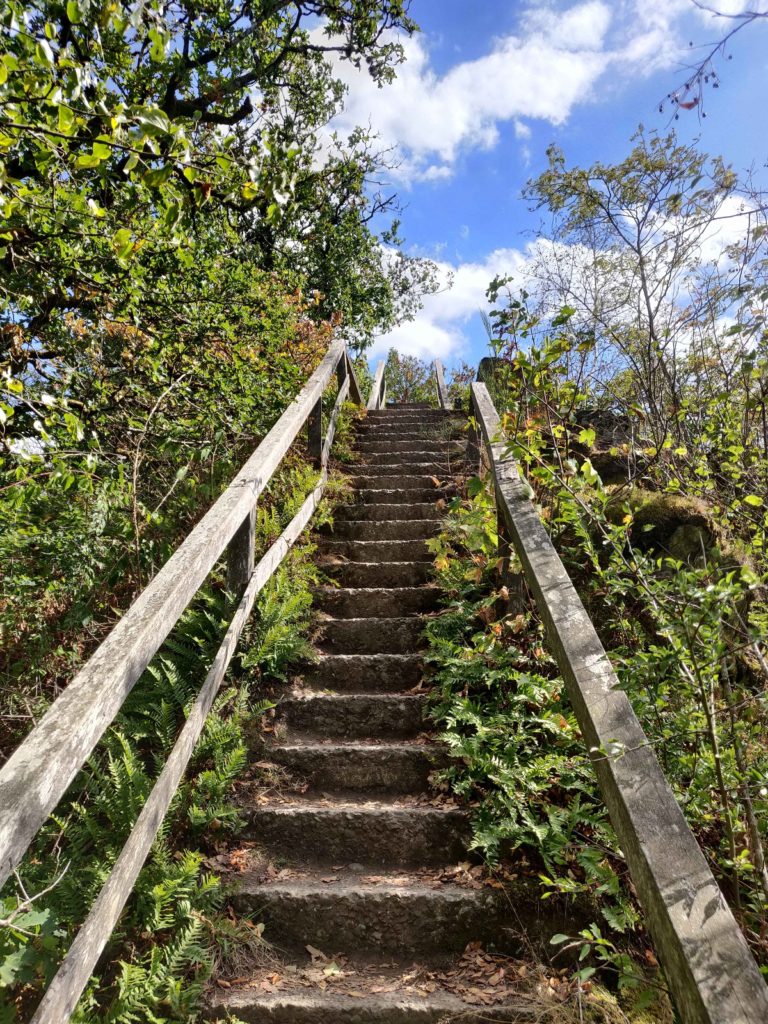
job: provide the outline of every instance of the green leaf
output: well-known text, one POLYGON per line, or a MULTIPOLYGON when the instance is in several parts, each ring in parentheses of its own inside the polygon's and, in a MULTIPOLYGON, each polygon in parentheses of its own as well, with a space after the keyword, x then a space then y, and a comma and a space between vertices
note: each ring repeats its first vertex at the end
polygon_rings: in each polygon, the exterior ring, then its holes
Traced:
POLYGON ((550 940, 550 944, 554 945, 563 943, 569 941, 571 937, 567 935, 560 933, 556 933, 550 940))
POLYGON ((82 14, 80 6, 77 0, 68 0, 66 7, 67 17, 72 24, 79 24, 82 19, 82 14))
POLYGON ((753 507, 761 507, 764 503, 763 498, 757 495, 752 494, 745 496, 744 501, 745 503, 753 507))

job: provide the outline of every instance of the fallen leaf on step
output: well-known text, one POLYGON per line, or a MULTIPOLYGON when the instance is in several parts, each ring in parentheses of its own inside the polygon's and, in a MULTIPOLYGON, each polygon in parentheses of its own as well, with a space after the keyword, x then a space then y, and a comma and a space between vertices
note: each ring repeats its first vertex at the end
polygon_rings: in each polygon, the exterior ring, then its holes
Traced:
POLYGON ((324 953, 315 947, 309 944, 305 946, 306 951, 310 954, 313 964, 317 962, 326 962, 327 958, 324 953))
POLYGON ((321 882, 326 884, 333 883, 339 881, 338 876, 330 876, 326 877, 322 877, 320 880, 321 882))

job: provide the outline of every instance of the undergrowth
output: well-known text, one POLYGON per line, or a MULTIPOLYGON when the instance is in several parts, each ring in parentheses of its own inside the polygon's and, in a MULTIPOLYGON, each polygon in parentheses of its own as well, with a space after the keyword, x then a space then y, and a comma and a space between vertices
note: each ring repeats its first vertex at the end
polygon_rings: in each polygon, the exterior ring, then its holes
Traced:
POLYGON ((565 893, 601 917, 576 936, 552 936, 553 945, 577 945, 577 979, 589 993, 595 973, 612 980, 626 1008, 638 1012, 655 1003, 660 993, 653 955, 629 885, 625 864, 601 799, 580 731, 552 657, 547 653, 542 626, 514 563, 506 576, 499 556, 495 504, 483 481, 475 477, 469 484, 469 496, 452 501, 440 535, 429 543, 435 556, 436 578, 447 607, 428 625, 428 659, 433 671, 432 713, 454 758, 443 775, 455 793, 473 804, 471 846, 493 864, 505 857, 543 887, 543 898, 565 893))

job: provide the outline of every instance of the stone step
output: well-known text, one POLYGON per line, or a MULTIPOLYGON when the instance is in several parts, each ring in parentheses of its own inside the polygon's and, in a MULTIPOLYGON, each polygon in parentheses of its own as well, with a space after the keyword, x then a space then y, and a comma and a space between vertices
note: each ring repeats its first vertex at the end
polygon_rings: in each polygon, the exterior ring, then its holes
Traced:
POLYGON ((290 735, 298 732, 307 737, 335 739, 363 739, 373 737, 381 739, 406 739, 415 737, 426 728, 424 720, 427 699, 425 695, 343 694, 328 695, 314 693, 289 698, 279 703, 279 718, 287 725, 290 735))
POLYGON ((320 630, 315 645, 324 654, 342 653, 348 654, 387 653, 410 653, 425 645, 424 634, 425 623, 420 615, 410 617, 370 618, 365 617, 322 620, 319 624, 320 630))
POLYGON ((422 995, 407 991, 387 992, 386 977, 380 987, 384 990, 366 995, 356 991, 353 997, 337 990, 309 991, 300 989, 290 992, 268 991, 275 988, 267 978, 265 989, 257 985, 226 990, 216 989, 208 999, 206 1017, 212 1021, 238 1019, 247 1024, 444 1024, 449 1021, 464 1024, 531 1024, 542 1019, 541 1006, 517 996, 514 1001, 480 1009, 465 1002, 450 992, 432 992, 422 995))
POLYGON ((410 690, 421 683, 423 675, 423 660, 417 653, 410 654, 324 655, 303 673, 304 682, 317 690, 325 689, 338 692, 353 693, 399 693, 410 690))
POLYGON ((429 503, 452 498, 457 493, 455 485, 451 483, 437 488, 431 478, 427 487, 407 488, 390 486, 398 481, 387 480, 389 487, 377 488, 370 488, 364 487, 357 490, 355 497, 359 503, 379 505, 396 504, 409 504, 429 503))
POLYGON ((440 594, 435 587, 410 587, 370 588, 346 588, 324 587, 314 592, 314 607, 336 618, 360 618, 367 617, 386 618, 395 616, 412 615, 432 611, 437 608, 440 594))
POLYGON ((398 439, 409 440, 421 440, 426 438, 444 441, 466 439, 467 435, 466 424, 454 424, 446 423, 421 425, 389 425, 381 423, 377 424, 362 425, 356 432, 356 440, 365 441, 394 440, 398 439))
POLYGON ((356 520, 335 522, 332 527, 323 530, 323 534, 338 539, 361 540, 392 540, 425 539, 432 537, 439 531, 440 523, 434 519, 417 520, 411 519, 399 520, 393 517, 389 520, 378 521, 356 520))
POLYGON ((400 409, 374 410, 368 411, 363 422, 397 422, 410 419, 416 422, 440 421, 460 418, 457 414, 448 411, 435 409, 427 410, 417 410, 410 408, 402 408, 400 409))
POLYGON ((440 507, 436 502, 420 502, 409 504, 401 504, 389 503, 378 505, 359 502, 338 507, 334 511, 334 518, 336 523, 343 521, 349 522, 364 521, 409 520, 440 519, 444 513, 444 507, 440 507))
POLYGON ((437 466, 446 467, 461 462, 458 450, 453 453, 449 452, 436 452, 426 449, 413 450, 401 452, 392 448, 381 452, 357 452, 362 461, 358 463, 345 464, 345 471, 356 473, 364 472, 363 467, 403 467, 405 471, 410 472, 412 467, 416 466, 423 467, 437 466))
POLYGON ((395 562, 348 562, 342 561, 335 564, 326 564, 321 567, 325 576, 337 582, 341 587, 359 589, 417 587, 432 580, 434 573, 432 563, 427 561, 395 562))
POLYGON ((265 939, 282 950, 303 952, 309 944, 331 956, 338 953, 362 955, 443 957, 463 951, 469 942, 493 943, 500 952, 518 948, 508 935, 510 925, 516 924, 514 915, 500 891, 488 887, 473 888, 453 883, 433 882, 422 873, 413 878, 388 875, 380 883, 364 880, 367 876, 336 872, 327 877, 318 872, 297 878, 260 883, 256 877, 244 876, 232 902, 240 913, 256 913, 265 926, 265 939))
MULTIPOLYGON (((392 491, 417 490, 425 495, 432 487, 432 494, 444 492, 444 485, 451 483, 446 473, 437 472, 431 466, 428 472, 416 474, 404 473, 397 467, 386 467, 384 472, 381 467, 358 467, 358 473, 349 478, 350 484, 361 492, 388 490, 392 491), (368 475, 360 475, 364 470, 368 470, 368 475), (440 481, 438 485, 434 484, 436 480, 440 481)), ((399 503, 403 501, 402 496, 393 499, 399 503)), ((415 470, 420 467, 410 466, 408 470, 415 470)))
POLYGON ((340 560, 345 559, 356 562, 400 562, 431 561, 432 556, 423 540, 387 540, 383 541, 335 540, 319 537, 318 542, 318 549, 322 555, 340 560))
POLYGON ((447 459, 430 459, 422 453, 406 453, 403 457, 395 455, 382 457, 364 462, 344 465, 345 471, 353 477, 368 475, 387 476, 411 476, 420 474, 427 477, 438 475, 435 471, 442 470, 447 472, 450 464, 447 459), (409 454, 415 457, 412 461, 408 461, 409 454))
POLYGON ((338 792, 417 793, 426 790, 432 772, 446 764, 445 750, 438 745, 402 741, 385 743, 340 742, 318 743, 313 742, 273 744, 268 747, 267 756, 311 784, 314 789, 333 790, 338 792))
POLYGON ((378 439, 368 440, 358 440, 355 445, 355 450, 362 453, 390 453, 394 451, 401 453, 412 451, 418 452, 428 451, 435 455, 448 452, 456 446, 445 440, 435 438, 429 439, 429 444, 425 443, 425 439, 416 439, 412 440, 404 439, 398 441, 394 439, 386 439, 382 440, 378 439))
POLYGON ((468 813, 455 807, 439 808, 406 804, 383 800, 321 802, 300 800, 291 803, 250 808, 247 812, 246 837, 254 839, 269 853, 290 861, 298 850, 309 865, 326 866, 357 863, 373 868, 385 866, 396 868, 452 864, 466 858, 466 847, 471 835, 468 813))

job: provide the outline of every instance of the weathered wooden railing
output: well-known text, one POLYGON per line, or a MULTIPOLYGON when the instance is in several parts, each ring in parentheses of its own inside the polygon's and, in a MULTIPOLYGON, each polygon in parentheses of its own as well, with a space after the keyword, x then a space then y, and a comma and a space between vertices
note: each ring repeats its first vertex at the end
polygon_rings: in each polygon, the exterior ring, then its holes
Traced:
POLYGON ((544 527, 502 433, 500 420, 484 383, 473 383, 469 457, 478 469, 484 447, 495 489, 501 541, 513 545, 536 603, 594 766, 600 789, 642 905, 675 1003, 684 1024, 755 1024, 768 1021, 768 990, 739 928, 665 778, 653 750, 617 678, 592 623, 544 527))
POLYGON ((375 373, 372 387, 367 405, 368 410, 373 411, 381 409, 386 406, 387 392, 387 384, 385 376, 386 363, 382 359, 378 364, 375 373))
POLYGON ((443 365, 439 359, 435 359, 433 364, 434 368, 438 404, 441 409, 447 410, 451 410, 453 406, 449 398, 445 382, 443 365))
POLYGON ((123 702, 220 557, 227 552, 229 588, 242 597, 198 697, 114 867, 35 1013, 31 1024, 64 1024, 69 1018, 115 926, 185 770, 257 596, 309 522, 325 489, 328 460, 340 410, 349 395, 360 406, 363 400, 344 342, 335 342, 303 388, 226 489, 0 771, 0 885, 5 882, 123 704, 123 702), (321 473, 317 484, 283 534, 254 566, 254 517, 256 502, 305 423, 310 456, 321 473), (334 373, 338 376, 339 389, 327 428, 323 433, 322 397, 334 373))

